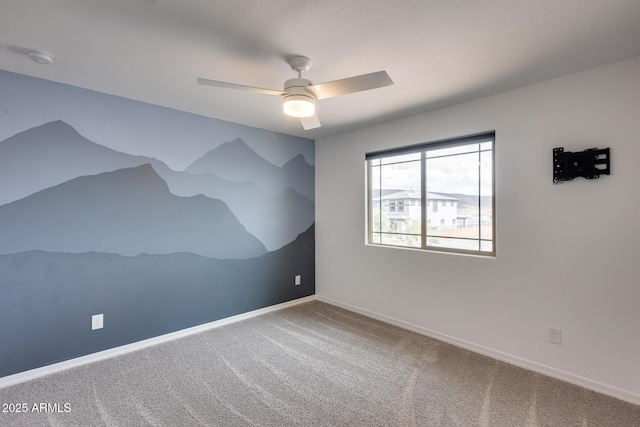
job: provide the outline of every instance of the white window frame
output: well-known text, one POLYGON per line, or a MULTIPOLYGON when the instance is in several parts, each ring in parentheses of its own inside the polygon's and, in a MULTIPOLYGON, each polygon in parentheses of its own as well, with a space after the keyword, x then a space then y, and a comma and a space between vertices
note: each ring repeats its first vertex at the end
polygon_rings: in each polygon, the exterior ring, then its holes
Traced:
MULTIPOLYGON (((367 153, 365 159, 367 175, 366 195, 367 209, 366 243, 370 245, 397 247, 431 251, 460 253, 496 257, 496 226, 495 163, 495 132, 485 132, 485 133, 414 145, 367 153), (480 233, 478 238, 457 238, 451 239, 478 241, 478 249, 474 250, 428 245, 428 238, 427 225, 431 223, 428 212, 430 205, 427 201, 426 180, 426 153, 431 150, 479 143, 487 143, 491 142, 490 150, 482 149, 478 150, 479 156, 479 174, 480 172, 480 154, 490 151, 492 164, 491 183, 491 216, 492 222, 490 236, 480 233), (373 231, 372 186, 371 180, 372 174, 371 169, 373 160, 407 154, 415 154, 420 153, 420 165, 422 177, 421 182, 421 191, 422 199, 420 203, 421 208, 421 229, 420 234, 411 234, 420 238, 421 243, 420 247, 405 245, 396 245, 388 243, 381 243, 383 231, 373 231), (483 242, 491 242, 491 250, 483 250, 483 242), (379 235, 379 242, 374 241, 374 234, 379 235)), ((478 191, 478 209, 482 207, 481 191, 478 191)), ((443 208, 445 205, 447 201, 443 201, 443 208)), ((432 201, 437 204, 437 199, 432 201)), ((454 200, 450 204, 454 206, 454 200)), ((479 182, 479 187, 483 183, 479 182)))

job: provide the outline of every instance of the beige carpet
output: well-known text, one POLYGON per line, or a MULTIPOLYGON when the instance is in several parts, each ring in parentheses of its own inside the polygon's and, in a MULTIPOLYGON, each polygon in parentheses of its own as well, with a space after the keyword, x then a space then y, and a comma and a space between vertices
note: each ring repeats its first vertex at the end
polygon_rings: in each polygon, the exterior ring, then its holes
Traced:
POLYGON ((0 390, 0 404, 27 404, 28 413, 0 413, 1 426, 321 426, 577 426, 640 427, 640 407, 589 391, 319 302, 311 302, 216 329, 126 355, 0 390), (48 411, 35 413, 33 404, 48 411))

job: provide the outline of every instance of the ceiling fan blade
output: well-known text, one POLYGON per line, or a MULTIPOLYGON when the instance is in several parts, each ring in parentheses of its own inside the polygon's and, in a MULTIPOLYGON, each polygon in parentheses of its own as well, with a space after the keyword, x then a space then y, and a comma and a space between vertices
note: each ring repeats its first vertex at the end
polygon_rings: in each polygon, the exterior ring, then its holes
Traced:
POLYGON ((313 129, 318 128, 321 126, 319 119, 316 112, 312 115, 313 116, 300 118, 300 121, 304 129, 305 130, 309 130, 313 129))
POLYGON ((270 89, 261 88, 249 86, 242 85, 226 82, 211 80, 202 78, 198 78, 197 81, 198 84, 225 88, 242 90, 254 92, 271 95, 283 96, 286 92, 270 89))
POLYGON ((380 71, 372 73, 314 85, 305 88, 314 94, 318 100, 372 89, 393 85, 394 83, 385 71, 380 71))

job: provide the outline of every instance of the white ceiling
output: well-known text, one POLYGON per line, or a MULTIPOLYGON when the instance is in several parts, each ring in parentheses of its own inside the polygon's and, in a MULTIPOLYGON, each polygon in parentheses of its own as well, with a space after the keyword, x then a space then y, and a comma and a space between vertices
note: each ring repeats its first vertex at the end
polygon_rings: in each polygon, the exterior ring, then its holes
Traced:
POLYGON ((595 66, 640 55, 640 0, 209 0, 0 0, 0 69, 38 77, 269 130, 315 139, 526 85, 595 66), (283 115, 280 97, 196 85, 197 76, 280 90, 285 80, 296 76, 284 59, 292 55, 306 55, 314 61, 311 70, 303 76, 318 83, 386 69, 395 86, 317 101, 322 128, 305 132, 297 120, 283 115), (39 65, 25 58, 26 49, 40 49, 52 53, 56 59, 52 66, 39 65))

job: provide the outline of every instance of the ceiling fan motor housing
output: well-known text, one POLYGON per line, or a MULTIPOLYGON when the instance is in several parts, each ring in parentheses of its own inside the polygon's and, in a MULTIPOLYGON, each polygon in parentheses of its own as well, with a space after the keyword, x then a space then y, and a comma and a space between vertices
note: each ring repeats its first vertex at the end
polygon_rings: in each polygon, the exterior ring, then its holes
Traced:
POLYGON ((286 92, 285 98, 289 95, 298 95, 307 96, 315 100, 315 96, 309 91, 305 88, 312 85, 312 83, 310 80, 299 78, 293 78, 285 81, 284 88, 284 92, 286 92))

